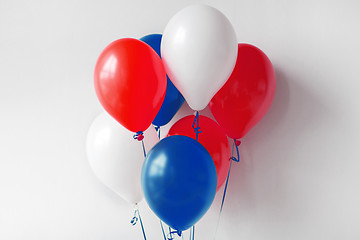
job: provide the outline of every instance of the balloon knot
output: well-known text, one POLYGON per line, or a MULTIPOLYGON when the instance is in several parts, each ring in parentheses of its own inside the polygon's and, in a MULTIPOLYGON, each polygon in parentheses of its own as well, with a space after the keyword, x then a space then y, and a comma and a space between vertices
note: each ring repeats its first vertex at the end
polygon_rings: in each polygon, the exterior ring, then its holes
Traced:
POLYGON ((156 131, 158 134, 159 141, 161 139, 160 128, 160 126, 158 126, 154 125, 154 127, 156 131))
POLYGON ((236 147, 237 145, 238 147, 241 143, 241 141, 239 140, 235 140, 236 147))
POLYGON ((140 141, 144 139, 144 136, 142 135, 138 135, 137 140, 140 141))
POLYGON ((137 141, 142 141, 144 139, 143 132, 141 131, 137 132, 133 137, 133 138, 139 140, 137 141))
POLYGON ((182 235, 182 231, 178 230, 174 231, 169 232, 168 237, 167 236, 168 240, 173 240, 174 238, 173 234, 177 234, 180 238, 182 235))

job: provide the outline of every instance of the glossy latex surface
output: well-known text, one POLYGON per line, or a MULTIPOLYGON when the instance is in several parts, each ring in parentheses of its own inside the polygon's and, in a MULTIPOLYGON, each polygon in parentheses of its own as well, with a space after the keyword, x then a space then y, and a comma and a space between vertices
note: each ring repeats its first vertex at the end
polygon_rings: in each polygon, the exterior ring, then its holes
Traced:
POLYGON ((94 76, 94 83, 97 95, 101 103, 107 112, 126 128, 133 132, 143 131, 148 128, 159 110, 165 96, 166 86, 166 74, 160 58, 152 48, 143 42, 136 39, 126 38, 115 41, 106 47, 100 55, 96 64, 94 76))
MULTIPOLYGON (((184 97, 180 93, 167 76, 167 85, 166 94, 163 102, 161 107, 154 120, 153 121, 154 126, 163 126, 167 124, 171 120, 182 105, 184 101, 184 97)), ((151 34, 139 39, 146 43, 155 50, 157 54, 161 57, 160 50, 162 35, 160 34, 151 34)))
MULTIPOLYGON (((205 116, 199 115, 199 127, 202 132, 198 134, 198 141, 207 149, 211 156, 213 160, 216 167, 218 180, 217 186, 217 190, 219 189, 226 179, 230 164, 230 159, 231 155, 230 146, 226 135, 224 131, 216 122, 209 118, 205 116)), ((190 137, 196 140, 196 135, 192 126, 195 116, 186 116, 175 123, 170 129, 168 134, 169 136, 176 135, 181 135, 190 137)))
MULTIPOLYGON (((139 203, 143 197, 141 186, 141 169, 144 159, 141 142, 132 139, 133 133, 122 126, 106 112, 104 110, 94 121, 88 131, 86 145, 86 152, 89 163, 93 171, 100 181, 128 202, 132 204, 139 203)), ((150 149, 159 141, 155 130, 151 125, 144 133, 144 144, 146 149, 150 149)))
POLYGON ((223 13, 212 7, 198 4, 189 6, 181 10, 171 18, 164 31, 161 47, 161 53, 167 73, 169 77, 176 87, 182 94, 189 105, 194 110, 200 110, 204 109, 215 94, 224 84, 230 75, 235 65, 237 53, 237 40, 235 32, 230 22, 223 13))
POLYGON ((151 149, 146 158, 142 170, 142 174, 141 181, 144 194, 146 200, 152 210, 161 220, 174 229, 182 231, 188 229, 193 225, 204 215, 211 205, 215 196, 217 181, 215 166, 208 151, 199 143, 195 140, 191 138, 183 136, 171 136, 163 139, 151 149))
POLYGON ((268 110, 272 102, 275 93, 276 81, 273 67, 269 59, 261 50, 254 46, 247 44, 238 44, 238 55, 236 64, 233 72, 227 82, 213 98, 210 102, 209 107, 215 118, 220 125, 225 131, 228 136, 235 139, 241 138, 258 123, 268 110))

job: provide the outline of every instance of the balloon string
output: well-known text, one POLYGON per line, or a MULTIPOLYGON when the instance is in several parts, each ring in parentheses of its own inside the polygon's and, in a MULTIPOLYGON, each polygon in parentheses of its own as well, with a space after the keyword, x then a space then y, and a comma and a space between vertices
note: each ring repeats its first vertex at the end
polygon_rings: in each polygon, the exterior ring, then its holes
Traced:
POLYGON ((146 237, 144 228, 140 214, 139 210, 137 208, 134 213, 134 217, 132 218, 131 223, 133 226, 137 224, 135 223, 137 223, 139 219, 140 223, 141 226, 144 239, 145 240, 146 240, 146 237))
POLYGON ((219 212, 217 224, 214 236, 214 240, 216 239, 216 236, 218 229, 220 221, 221 213, 222 215, 223 207, 227 190, 229 179, 230 174, 231 170, 232 163, 233 161, 238 162, 240 161, 239 152, 238 146, 242 143, 238 140, 234 139, 233 145, 232 148, 232 155, 230 159, 231 160, 229 168, 225 185, 222 200, 220 210, 219 212), (234 151, 234 146, 236 149, 237 153, 237 157, 236 159, 233 155, 234 151))
MULTIPOLYGON (((196 134, 196 141, 198 141, 198 134, 202 132, 202 130, 200 130, 199 123, 199 113, 197 110, 196 113, 192 127, 193 127, 194 131, 196 134), (196 128, 195 126, 196 123, 196 128)), ((195 228, 195 224, 194 226, 193 224, 192 229, 190 229, 190 240, 194 240, 195 228)))
POLYGON ((145 158, 146 158, 146 152, 144 142, 142 139, 141 143, 142 142, 143 153, 145 158))
POLYGON ((154 126, 155 129, 158 134, 159 141, 161 139, 160 130, 160 126, 154 126))
POLYGON ((198 134, 202 132, 200 129, 199 124, 199 113, 197 110, 196 114, 192 127, 193 128, 195 133, 196 133, 196 139, 198 142, 198 134), (196 128, 195 126, 196 123, 196 128))
POLYGON ((137 211, 139 218, 142 230, 144 238, 144 240, 146 240, 146 237, 143 225, 139 210, 137 208, 137 211))
POLYGON ((142 131, 138 131, 140 132, 135 133, 133 136, 134 139, 138 139, 137 140, 142 142, 142 145, 144 157, 146 157, 146 152, 144 142, 143 143, 144 136, 142 131))
POLYGON ((163 226, 162 222, 160 219, 160 223, 163 235, 164 239, 165 240, 167 240, 165 232, 163 226))
POLYGON ((190 240, 194 240, 195 238, 194 239, 195 233, 195 225, 193 225, 191 229, 190 227, 190 240))
POLYGON ((239 140, 234 139, 233 145, 232 148, 232 155, 231 160, 236 161, 234 162, 239 162, 240 160, 239 151, 238 147, 241 143, 241 141, 239 140), (237 157, 236 159, 233 155, 234 147, 235 147, 237 153, 237 157))

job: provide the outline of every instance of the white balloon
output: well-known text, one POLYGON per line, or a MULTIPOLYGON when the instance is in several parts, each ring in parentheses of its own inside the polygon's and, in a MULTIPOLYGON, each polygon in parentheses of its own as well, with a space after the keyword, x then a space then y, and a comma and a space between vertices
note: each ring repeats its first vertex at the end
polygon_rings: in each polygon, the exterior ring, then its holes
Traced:
POLYGON ((235 32, 229 20, 218 10, 212 7, 204 5, 193 5, 183 9, 171 18, 164 31, 161 46, 161 53, 165 68, 169 77, 193 110, 201 110, 205 108, 211 99, 216 93, 226 82, 234 69, 237 57, 238 45, 235 32))
MULTIPOLYGON (((141 170, 144 159, 144 156, 141 142, 133 138, 134 133, 130 132, 122 126, 107 113, 104 112, 95 119, 90 128, 87 137, 86 149, 89 163, 95 174, 104 184, 130 203, 136 204, 142 200, 143 196, 141 185, 141 170)), ((144 142, 146 151, 150 150, 158 140, 156 132, 152 125, 144 133, 144 142)))

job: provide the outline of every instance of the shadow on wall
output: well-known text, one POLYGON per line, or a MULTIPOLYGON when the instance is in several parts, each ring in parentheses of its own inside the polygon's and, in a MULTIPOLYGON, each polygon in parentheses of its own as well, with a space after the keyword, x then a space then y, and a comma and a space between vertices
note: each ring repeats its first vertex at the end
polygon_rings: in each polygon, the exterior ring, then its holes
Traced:
MULTIPOLYGON (((303 148, 304 139, 324 120, 324 107, 315 94, 301 84, 302 80, 283 72, 280 68, 275 68, 277 80, 277 89, 272 105, 266 115, 244 138, 240 147, 240 154, 241 162, 233 164, 224 211, 227 217, 222 219, 229 227, 228 231, 237 231, 241 228, 249 227, 249 221, 267 219, 271 221, 287 221, 299 214, 304 210, 300 200, 291 195, 295 188, 288 181, 289 167, 302 163, 296 155, 299 150, 303 148), (289 216, 289 210, 295 212, 295 216, 289 216), (229 224, 235 221, 239 224, 229 224)), ((215 201, 221 201, 220 197, 215 201)), ((220 202, 214 203, 220 206, 220 202)))

